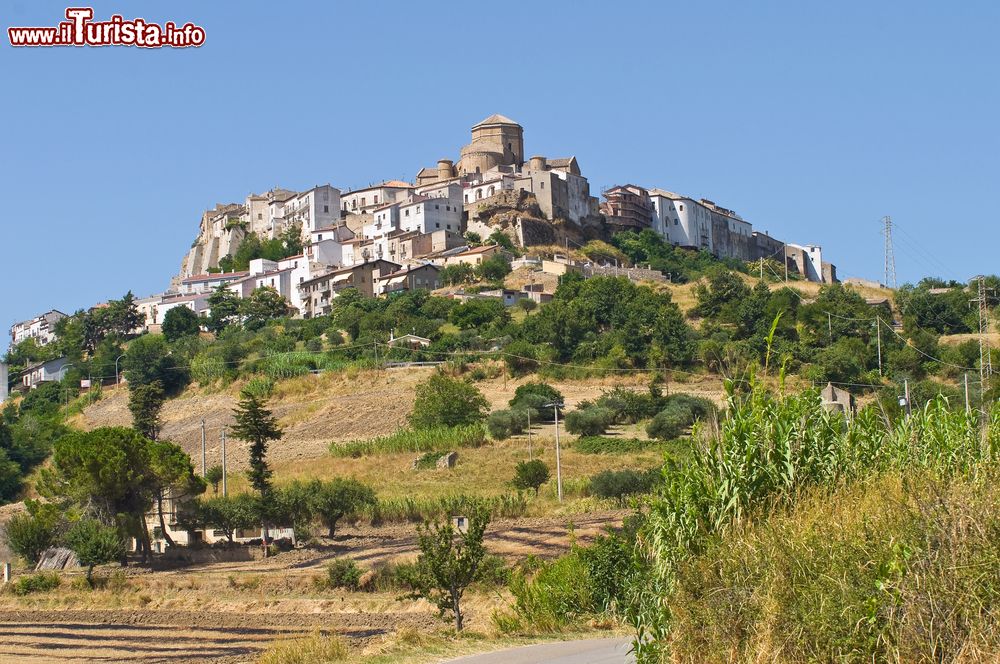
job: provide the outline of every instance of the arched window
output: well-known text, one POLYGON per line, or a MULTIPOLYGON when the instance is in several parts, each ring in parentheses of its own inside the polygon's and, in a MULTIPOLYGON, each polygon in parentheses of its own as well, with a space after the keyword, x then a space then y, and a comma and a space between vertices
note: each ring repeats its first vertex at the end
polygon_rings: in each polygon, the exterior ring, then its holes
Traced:
POLYGON ((487 196, 493 196, 495 192, 495 190, 494 186, 491 185, 488 189, 487 196))
POLYGON ((482 191, 481 189, 477 189, 476 192, 476 199, 479 200, 482 198, 482 191))

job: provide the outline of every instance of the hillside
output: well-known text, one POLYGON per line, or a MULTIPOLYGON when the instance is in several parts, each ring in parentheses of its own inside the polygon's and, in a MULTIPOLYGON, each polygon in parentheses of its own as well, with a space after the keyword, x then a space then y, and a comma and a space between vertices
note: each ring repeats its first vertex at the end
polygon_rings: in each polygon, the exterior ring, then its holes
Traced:
MULTIPOLYGON (((404 426, 413 403, 415 386, 434 372, 434 368, 415 367, 381 371, 353 371, 304 376, 277 383, 269 404, 285 432, 282 441, 272 447, 268 455, 275 465, 294 466, 299 462, 325 457, 331 442, 365 439, 390 434, 404 426)), ((231 413, 237 402, 242 382, 237 382, 223 390, 210 391, 192 387, 178 397, 167 401, 163 411, 162 437, 181 445, 199 464, 201 451, 201 420, 205 419, 207 434, 207 462, 209 466, 221 463, 220 427, 232 425, 231 413)), ((131 418, 127 406, 127 389, 106 389, 104 397, 69 420, 70 425, 87 430, 102 426, 130 426, 131 418)), ((551 380, 551 384, 562 392, 569 410, 584 399, 591 400, 617 384, 644 390, 647 380, 642 374, 582 380, 551 380)), ((506 408, 517 386, 531 379, 507 380, 496 378, 476 383, 494 409, 506 408)), ((722 398, 721 382, 717 377, 707 376, 677 389, 718 401, 722 398)), ((230 438, 226 444, 230 468, 242 469, 246 462, 246 445, 230 438)))

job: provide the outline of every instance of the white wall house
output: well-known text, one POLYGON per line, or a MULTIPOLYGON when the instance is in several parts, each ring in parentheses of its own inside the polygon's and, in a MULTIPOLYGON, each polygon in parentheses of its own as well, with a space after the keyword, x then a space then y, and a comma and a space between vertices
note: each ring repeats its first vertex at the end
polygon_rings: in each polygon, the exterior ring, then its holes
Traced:
POLYGON ((395 180, 390 180, 373 186, 343 193, 341 197, 341 208, 343 213, 361 214, 371 212, 383 205, 405 199, 413 190, 413 186, 406 182, 395 180))
POLYGON ((750 260, 753 230, 752 225, 733 212, 704 199, 696 200, 665 190, 653 188, 648 191, 654 210, 651 227, 667 241, 677 246, 708 251, 719 257, 732 257, 750 260))
POLYGON ((461 232, 462 228, 462 207, 447 198, 431 198, 414 196, 412 200, 399 206, 399 230, 406 232, 411 231, 417 231, 422 234, 442 230, 461 232))
POLYGON ((365 224, 362 228, 362 237, 365 239, 372 239, 385 236, 394 231, 399 230, 400 203, 394 202, 380 206, 373 211, 373 221, 369 224, 365 224))
POLYGON ((33 337, 39 345, 46 345, 56 339, 54 329, 57 322, 67 315, 57 310, 51 310, 32 319, 16 323, 10 328, 11 342, 12 346, 33 337))
POLYGON ((247 276, 250 272, 244 271, 239 272, 217 273, 212 273, 196 275, 183 279, 180 283, 179 292, 183 294, 193 294, 214 291, 221 285, 237 281, 247 276))
POLYGON ((29 366, 22 374, 22 384, 25 388, 29 388, 33 389, 43 382, 60 381, 64 378, 71 363, 64 357, 29 366))
POLYGON ((814 245, 799 245, 788 243, 787 247, 800 251, 804 259, 799 267, 803 274, 801 275, 809 281, 821 283, 825 281, 823 267, 822 250, 820 246, 814 245))
POLYGON ((207 317, 210 313, 210 309, 208 300, 212 293, 199 293, 201 294, 184 295, 172 297, 164 297, 156 307, 155 314, 154 324, 159 325, 163 324, 167 312, 176 307, 181 306, 189 308, 200 317, 207 317))
POLYGON ((339 190, 328 184, 315 187, 300 194, 284 203, 283 212, 285 228, 298 224, 301 225, 304 240, 309 237, 314 230, 331 226, 340 218, 341 195, 339 190))

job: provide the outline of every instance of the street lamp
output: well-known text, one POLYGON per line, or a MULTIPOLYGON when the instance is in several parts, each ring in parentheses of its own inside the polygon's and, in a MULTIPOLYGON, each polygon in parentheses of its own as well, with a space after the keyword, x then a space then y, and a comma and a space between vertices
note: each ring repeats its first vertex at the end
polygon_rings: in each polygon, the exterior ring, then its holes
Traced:
POLYGON ((557 491, 558 501, 562 503, 563 495, 561 473, 560 443, 559 432, 559 409, 564 407, 563 403, 555 401, 548 403, 542 405, 546 408, 551 406, 554 410, 555 420, 555 445, 556 455, 557 477, 557 491))
POLYGON ((118 356, 115 361, 115 367, 116 387, 119 383, 119 371, 118 366, 119 360, 123 358, 126 354, 121 354, 123 355, 118 356))

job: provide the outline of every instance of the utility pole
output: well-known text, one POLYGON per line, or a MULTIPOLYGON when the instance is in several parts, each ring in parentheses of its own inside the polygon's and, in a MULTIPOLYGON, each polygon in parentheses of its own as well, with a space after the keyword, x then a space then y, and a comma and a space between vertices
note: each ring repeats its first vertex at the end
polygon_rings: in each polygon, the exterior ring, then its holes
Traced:
POLYGON ((897 286, 895 262, 892 237, 891 233, 892 229, 892 224, 891 217, 887 215, 882 220, 884 226, 882 231, 885 240, 884 257, 885 261, 884 274, 885 286, 895 290, 897 286))
POLYGON ((912 412, 910 400, 910 394, 908 384, 908 379, 904 379, 904 394, 906 403, 907 415, 908 420, 912 412))
POLYGON ((530 409, 527 409, 527 437, 528 441, 529 461, 533 459, 532 445, 531 432, 530 409))
POLYGON ((221 435, 222 461, 222 483, 223 497, 227 496, 227 470, 226 447, 226 430, 224 426, 221 435))
POLYGON ((883 375, 882 360, 881 342, 880 327, 880 317, 876 316, 877 338, 878 366, 880 378, 883 375))
POLYGON ((555 439, 557 474, 557 494, 559 502, 562 502, 563 494, 561 471, 560 443, 559 430, 559 408, 563 407, 563 404, 558 402, 553 402, 543 405, 543 407, 553 407, 555 416, 555 439))
MULTIPOLYGON (((990 331, 989 313, 986 284, 984 275, 980 275, 974 278, 977 282, 977 297, 971 301, 978 303, 980 366, 980 385, 981 395, 985 395, 989 387, 989 383, 992 373, 991 355, 988 338, 990 331)), ((983 410, 985 414, 985 403, 981 403, 983 410)))
POLYGON ((206 427, 205 421, 203 418, 201 421, 201 472, 203 479, 206 474, 206 427))
POLYGON ((964 372, 964 388, 965 404, 965 408, 967 415, 970 411, 969 391, 968 382, 968 372, 964 372))

